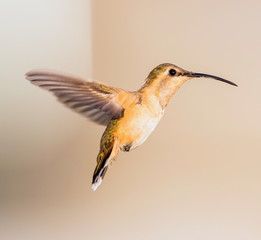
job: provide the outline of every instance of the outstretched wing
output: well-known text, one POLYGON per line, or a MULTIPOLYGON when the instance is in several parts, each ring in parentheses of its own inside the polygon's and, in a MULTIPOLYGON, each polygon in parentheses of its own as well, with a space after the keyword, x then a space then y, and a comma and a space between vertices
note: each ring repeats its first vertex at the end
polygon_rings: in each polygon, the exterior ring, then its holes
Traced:
POLYGON ((74 110, 82 114, 87 117, 91 120, 99 124, 103 125, 107 125, 112 118, 118 118, 122 117, 124 110, 121 106, 117 101, 117 95, 120 90, 119 89, 110 87, 100 83, 88 81, 71 75, 51 71, 41 70, 32 70, 26 74, 26 79, 32 82, 33 84, 50 91, 63 103, 74 110))

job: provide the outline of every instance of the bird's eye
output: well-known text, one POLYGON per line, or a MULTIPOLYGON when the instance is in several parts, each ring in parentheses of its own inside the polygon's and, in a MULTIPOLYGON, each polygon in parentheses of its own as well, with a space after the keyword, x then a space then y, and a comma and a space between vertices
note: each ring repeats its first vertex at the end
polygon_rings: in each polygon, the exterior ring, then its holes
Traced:
POLYGON ((170 69, 169 71, 169 75, 174 76, 175 76, 177 72, 176 71, 175 69, 170 69))

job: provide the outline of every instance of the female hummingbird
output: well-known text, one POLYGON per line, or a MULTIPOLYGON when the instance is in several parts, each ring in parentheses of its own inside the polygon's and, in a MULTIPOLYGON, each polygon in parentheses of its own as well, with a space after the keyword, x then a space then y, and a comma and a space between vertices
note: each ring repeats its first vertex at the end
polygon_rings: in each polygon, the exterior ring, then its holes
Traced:
POLYGON ((232 82, 216 76, 188 71, 181 68, 173 64, 165 63, 156 67, 151 71, 146 79, 144 84, 139 90, 132 92, 106 85, 102 83, 89 81, 83 79, 75 76, 51 71, 41 70, 32 70, 26 74, 26 79, 31 81, 34 84, 50 91, 63 103, 69 107, 85 116, 96 123, 107 126, 102 136, 100 144, 100 150, 97 159, 97 165, 93 174, 92 189, 96 190, 101 183, 108 169, 112 164, 120 150, 123 151, 130 151, 143 143, 154 130, 165 111, 167 104, 175 93, 183 83, 192 78, 210 78, 224 82, 236 86, 238 86, 232 82))

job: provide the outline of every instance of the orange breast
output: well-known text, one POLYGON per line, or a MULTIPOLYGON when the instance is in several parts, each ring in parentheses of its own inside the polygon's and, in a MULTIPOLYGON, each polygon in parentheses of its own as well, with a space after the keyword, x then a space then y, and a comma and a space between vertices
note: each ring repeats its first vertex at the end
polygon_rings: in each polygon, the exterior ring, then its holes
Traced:
POLYGON ((156 97, 152 97, 148 98, 143 96, 142 100, 136 96, 135 99, 133 95, 128 98, 122 99, 122 104, 125 108, 124 115, 119 121, 115 130, 115 136, 118 138, 120 147, 123 150, 125 145, 129 145, 132 147, 129 149, 133 149, 143 143, 156 127, 163 114, 163 111, 159 103, 158 99, 156 97))

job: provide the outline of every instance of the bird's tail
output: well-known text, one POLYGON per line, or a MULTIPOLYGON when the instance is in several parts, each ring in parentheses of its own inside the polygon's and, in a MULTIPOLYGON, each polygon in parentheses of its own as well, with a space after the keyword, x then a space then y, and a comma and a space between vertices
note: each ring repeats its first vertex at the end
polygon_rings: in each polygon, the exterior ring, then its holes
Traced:
POLYGON ((119 149, 117 145, 114 140, 112 141, 108 141, 107 144, 102 144, 101 147, 100 152, 97 157, 97 165, 94 172, 93 177, 92 184, 92 188, 94 191, 98 188, 102 181, 109 167, 112 163, 119 151, 119 149))

